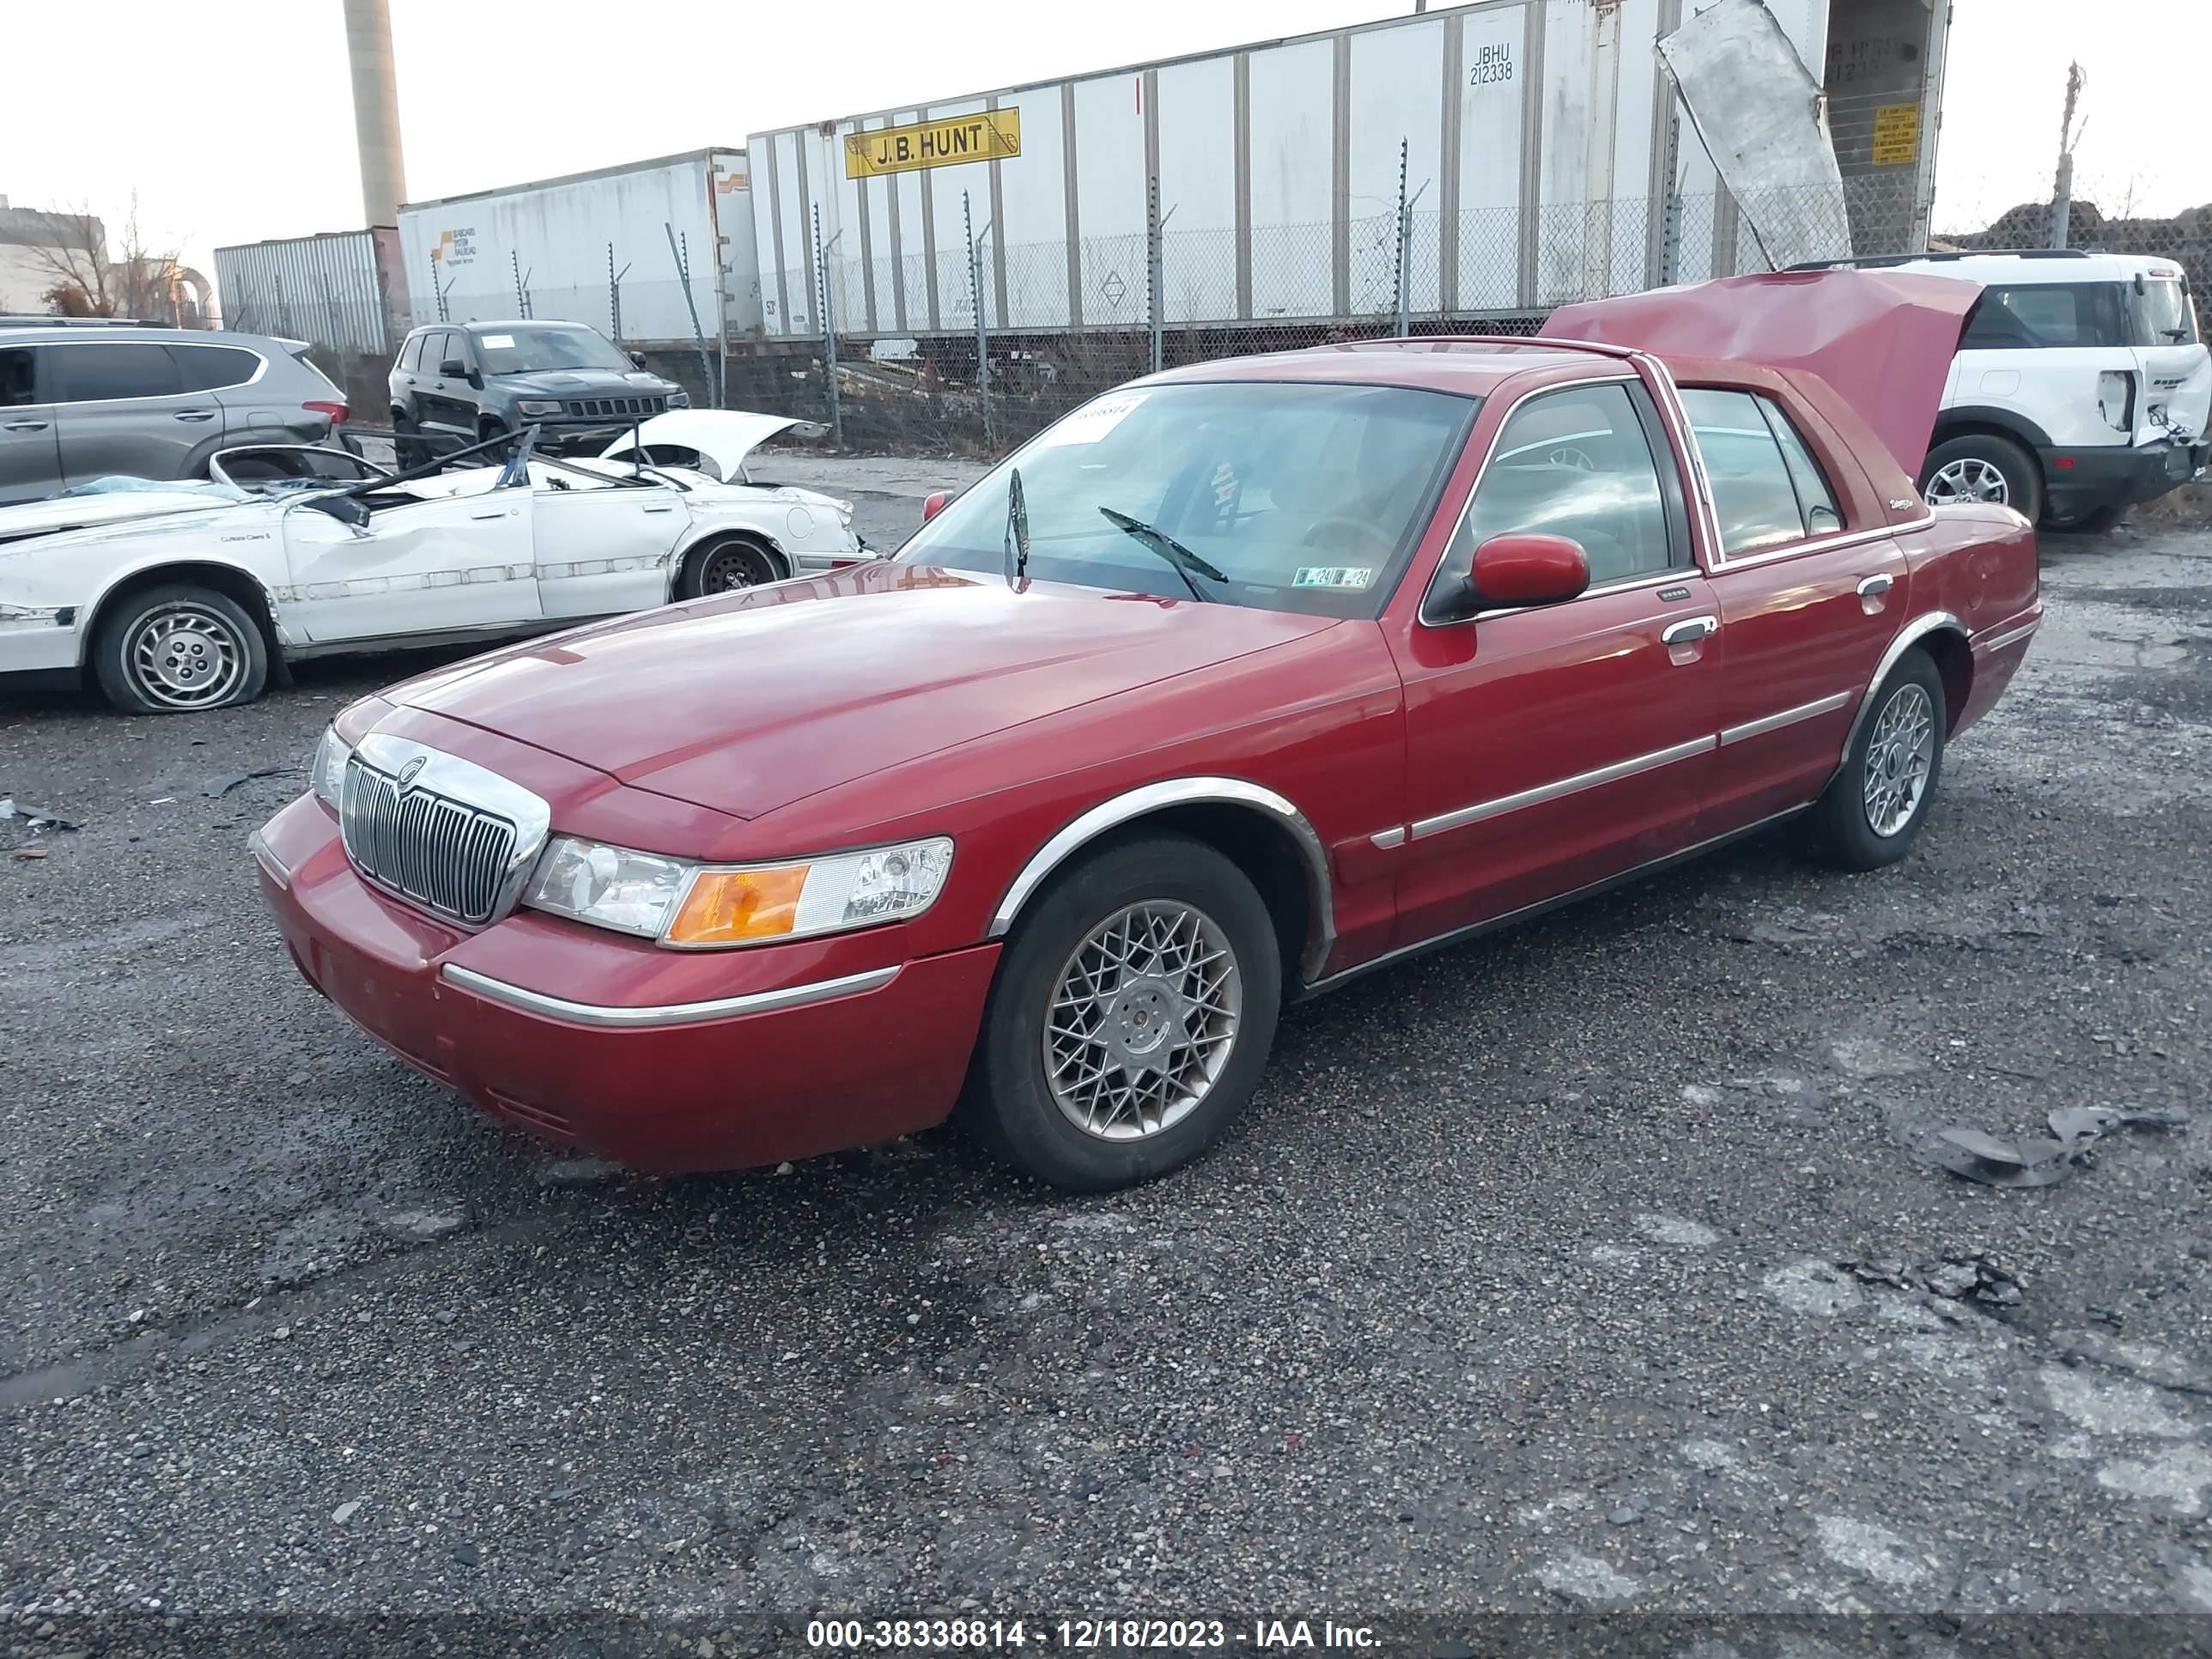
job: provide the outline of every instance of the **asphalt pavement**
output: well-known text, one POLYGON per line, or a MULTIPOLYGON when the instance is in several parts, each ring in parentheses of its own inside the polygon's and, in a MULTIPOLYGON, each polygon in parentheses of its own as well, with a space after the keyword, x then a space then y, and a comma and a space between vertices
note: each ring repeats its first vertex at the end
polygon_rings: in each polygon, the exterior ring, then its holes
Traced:
MULTIPOLYGON (((314 738, 338 706, 428 659, 313 664, 259 705, 204 716, 127 720, 81 697, 0 695, 0 794, 79 822, 74 832, 0 823, 0 1629, 67 1644, 87 1613, 621 1613, 737 1648, 751 1614, 1233 1617, 1353 1618, 1503 1612, 1940 1615, 1954 1641, 1977 1615, 2212 1612, 2212 1128, 2115 1130, 2072 1181, 2002 1192, 1927 1167, 1911 1150, 1946 1123, 2021 1136, 2057 1106, 2199 1107, 2208 1065, 2207 850, 2212 838, 2212 534, 2122 534, 2046 546, 2049 621, 2006 702, 1949 753, 1942 793, 1910 860, 1869 877, 1808 868, 1784 833, 1292 1010, 1255 1106, 1211 1157, 1142 1191, 1075 1200, 1019 1182, 943 1133, 773 1172, 656 1182, 560 1159, 405 1068, 313 994, 289 964, 258 896, 246 835, 299 789, 314 738)), ((908 534, 930 481, 811 462, 790 480, 854 489, 872 543, 908 534)), ((1722 1650, 1781 1652, 1779 1626, 1722 1650)))

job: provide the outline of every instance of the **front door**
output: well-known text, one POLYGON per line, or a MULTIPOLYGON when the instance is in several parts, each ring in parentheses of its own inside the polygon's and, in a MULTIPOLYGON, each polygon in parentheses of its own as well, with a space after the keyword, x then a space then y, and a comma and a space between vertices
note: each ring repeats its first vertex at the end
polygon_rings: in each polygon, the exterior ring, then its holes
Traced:
POLYGON ((676 542, 690 524, 683 494, 671 485, 647 483, 599 485, 564 469, 541 463, 532 466, 538 483, 533 501, 538 592, 546 617, 582 617, 630 611, 664 604, 671 595, 670 557, 676 542))
POLYGON ((51 404, 38 402, 34 347, 0 348, 0 503, 34 501, 52 495, 61 488, 58 413, 51 404))
POLYGON ((1806 409, 1792 412, 1774 398, 1740 389, 1683 387, 1680 395, 1710 483, 1719 535, 1719 558, 1712 575, 1729 671, 1722 697, 1709 834, 1742 828, 1814 799, 1837 769, 1856 709, 1905 614, 1910 569, 1855 461, 1806 409), (1847 507, 1865 522, 1845 523, 1847 507))
POLYGON ((376 509, 368 526, 354 527, 303 502, 283 515, 284 536, 294 594, 287 611, 310 641, 362 641, 526 626, 542 617, 535 578, 531 491, 519 486, 376 509))
POLYGON ((1398 894, 1400 947, 1511 913, 1680 851, 1696 840, 1712 760, 1722 664, 1712 591, 1693 562, 1680 483, 1656 416, 1640 384, 1617 380, 1546 391, 1526 398, 1507 419, 1418 622, 1395 645, 1406 690, 1408 811, 1398 894), (1581 599, 1541 610, 1480 611, 1469 620, 1440 618, 1481 540, 1516 530, 1569 536, 1589 558, 1593 585, 1581 599))

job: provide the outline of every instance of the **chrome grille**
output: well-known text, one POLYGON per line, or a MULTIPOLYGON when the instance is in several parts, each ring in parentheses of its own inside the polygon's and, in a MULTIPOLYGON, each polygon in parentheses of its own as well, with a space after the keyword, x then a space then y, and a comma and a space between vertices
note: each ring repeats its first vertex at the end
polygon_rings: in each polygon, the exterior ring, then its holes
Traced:
POLYGON ((566 408, 570 417, 597 418, 628 416, 652 416, 664 411, 665 398, 657 395, 569 399, 566 408))
POLYGON ((353 864, 368 879, 450 919, 476 925, 493 919, 518 845, 518 826, 508 819, 424 787, 404 786, 398 779, 365 764, 357 755, 347 763, 341 817, 343 844, 353 864))

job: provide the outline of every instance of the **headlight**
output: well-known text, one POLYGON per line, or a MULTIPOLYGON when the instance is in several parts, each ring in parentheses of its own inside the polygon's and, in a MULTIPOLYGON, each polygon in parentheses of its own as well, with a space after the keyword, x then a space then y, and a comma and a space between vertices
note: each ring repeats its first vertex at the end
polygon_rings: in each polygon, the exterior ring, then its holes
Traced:
POLYGON ((953 842, 945 836, 775 866, 709 866, 562 836, 550 844, 524 896, 532 908, 686 948, 720 948, 800 939, 909 918, 927 909, 942 890, 951 863, 953 842))
POLYGON ((337 813, 340 806, 342 786, 346 765, 354 750, 338 737, 333 726, 323 732, 312 767, 312 786, 314 794, 337 813))
POLYGON ((560 416, 563 411, 563 405, 557 400, 533 399, 520 399, 515 405, 518 414, 528 417, 550 417, 560 416))
POLYGON ((681 390, 678 390, 667 394, 666 405, 670 408, 688 408, 691 405, 688 392, 681 390))

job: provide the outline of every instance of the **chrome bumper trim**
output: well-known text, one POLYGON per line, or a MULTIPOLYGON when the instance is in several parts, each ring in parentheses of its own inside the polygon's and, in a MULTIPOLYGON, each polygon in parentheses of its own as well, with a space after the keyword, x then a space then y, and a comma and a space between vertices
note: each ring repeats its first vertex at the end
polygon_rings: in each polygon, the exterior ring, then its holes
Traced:
POLYGON ((522 1011, 579 1024, 619 1029, 665 1027, 774 1012, 883 988, 899 975, 899 967, 890 967, 806 984, 705 1001, 651 1006, 617 1006, 581 1003, 531 991, 451 963, 441 966, 441 978, 456 988, 522 1011))

